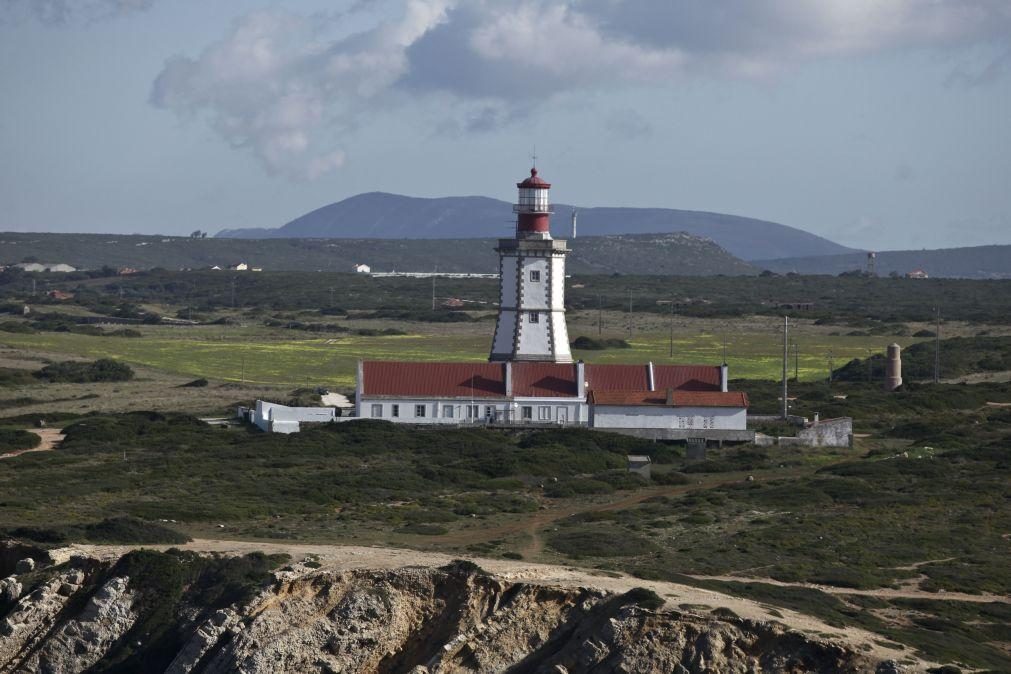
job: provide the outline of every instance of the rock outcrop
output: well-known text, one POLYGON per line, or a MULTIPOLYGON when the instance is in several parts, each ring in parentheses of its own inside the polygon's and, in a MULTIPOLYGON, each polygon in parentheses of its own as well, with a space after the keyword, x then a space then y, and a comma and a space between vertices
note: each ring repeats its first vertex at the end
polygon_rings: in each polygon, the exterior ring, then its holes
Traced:
MULTIPOLYGON (((179 584, 152 583, 168 594, 161 598, 121 573, 127 565, 76 558, 61 566, 48 568, 48 577, 15 579, 27 592, 6 608, 0 624, 0 672, 79 672, 114 664, 176 674, 240 672, 409 672, 416 674, 491 672, 680 672, 872 672, 878 664, 842 646, 813 639, 779 625, 726 616, 651 609, 648 595, 616 595, 589 588, 565 588, 505 581, 486 574, 467 562, 440 568, 414 567, 386 570, 287 567, 242 600, 221 608, 196 576, 181 575, 179 584)), ((149 557, 147 568, 159 568, 149 557)))

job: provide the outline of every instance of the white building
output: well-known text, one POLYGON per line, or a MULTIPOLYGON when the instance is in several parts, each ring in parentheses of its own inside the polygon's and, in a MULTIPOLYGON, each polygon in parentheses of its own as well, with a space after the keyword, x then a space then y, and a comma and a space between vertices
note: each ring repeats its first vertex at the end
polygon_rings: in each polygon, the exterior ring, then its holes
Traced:
MULTIPOLYGON (((569 251, 565 241, 551 239, 549 185, 532 168, 530 177, 518 184, 517 223, 515 237, 498 241, 500 264, 500 308, 488 362, 439 362, 359 361, 355 405, 355 417, 421 425, 490 424, 548 426, 583 426, 655 438, 748 441, 755 435, 746 430, 747 395, 728 391, 727 365, 598 365, 572 361, 564 309, 565 258, 569 251)), ((277 411, 261 410, 256 412, 277 429, 288 423, 277 411)))
MULTIPOLYGON (((289 433, 299 432, 302 423, 326 423, 333 422, 337 417, 335 408, 325 407, 291 407, 257 400, 254 409, 248 411, 250 421, 266 432, 289 433)), ((240 414, 244 411, 240 409, 240 414)))
POLYGON ((353 271, 357 273, 363 273, 367 274, 371 273, 371 269, 370 265, 358 263, 353 266, 353 271))
POLYGON ((77 269, 71 265, 60 263, 20 263, 13 266, 27 272, 56 272, 67 273, 77 271, 77 269))

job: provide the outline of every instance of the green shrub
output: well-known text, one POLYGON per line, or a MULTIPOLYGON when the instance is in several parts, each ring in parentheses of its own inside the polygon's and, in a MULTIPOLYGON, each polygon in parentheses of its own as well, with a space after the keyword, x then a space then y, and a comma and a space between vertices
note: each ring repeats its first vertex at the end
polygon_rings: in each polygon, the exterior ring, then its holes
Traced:
POLYGON ((580 336, 571 342, 572 349, 589 350, 626 349, 632 348, 627 341, 617 338, 593 338, 584 336, 580 336))
POLYGON ((661 485, 684 485, 690 483, 690 478, 683 473, 674 471, 660 472, 653 471, 652 474, 652 481, 661 485))
POLYGON ((133 378, 134 372, 127 364, 111 359, 100 359, 90 363, 71 361, 66 361, 45 366, 34 375, 40 379, 53 383, 82 383, 127 381, 133 378))
POLYGON ((208 379, 201 378, 186 383, 179 386, 182 387, 192 387, 190 388, 204 387, 208 386, 208 379))
POLYGON ((27 323, 15 321, 4 321, 0 323, 0 331, 11 333, 32 334, 38 332, 27 323))
POLYGON ((106 334, 107 336, 127 338, 142 338, 144 334, 137 330, 129 328, 125 328, 123 329, 119 329, 106 334))
POLYGON ((586 557, 626 557, 637 556, 654 552, 657 548, 651 541, 635 533, 609 525, 591 526, 565 529, 552 533, 548 538, 548 545, 559 552, 575 559, 586 557))
POLYGON ((416 523, 411 523, 394 530, 396 533, 432 536, 444 535, 448 533, 448 529, 442 526, 430 524, 416 523))
POLYGON ((40 436, 31 432, 19 429, 0 428, 0 452, 32 449, 36 447, 40 444, 41 440, 40 436))
POLYGON ((0 385, 7 386, 15 386, 36 384, 37 380, 30 371, 11 368, 0 368, 0 385))
POLYGON ((633 604, 645 609, 652 610, 660 610, 665 604, 665 600, 654 591, 650 589, 641 587, 635 587, 620 596, 623 604, 633 604))

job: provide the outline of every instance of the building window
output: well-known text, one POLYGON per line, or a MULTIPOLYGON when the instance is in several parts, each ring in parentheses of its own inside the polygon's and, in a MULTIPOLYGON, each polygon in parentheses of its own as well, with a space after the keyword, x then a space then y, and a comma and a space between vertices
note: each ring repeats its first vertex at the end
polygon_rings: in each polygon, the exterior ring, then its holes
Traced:
POLYGON ((532 420, 533 416, 533 410, 532 406, 522 406, 521 409, 521 418, 524 420, 532 420))
POLYGON ((399 417, 400 415, 400 408, 399 404, 392 404, 391 409, 391 416, 395 418, 399 417))
POLYGON ((443 405, 443 418, 454 418, 454 407, 451 405, 443 405))
POLYGON ((490 420, 494 420, 495 416, 495 411, 494 407, 489 405, 485 407, 485 415, 486 419, 490 420))
POLYGON ((544 421, 549 421, 551 418, 551 410, 550 406, 538 406, 538 419, 544 421))
POLYGON ((382 404, 371 404, 371 416, 374 418, 382 418, 382 404))
POLYGON ((540 270, 530 270, 529 277, 531 282, 540 282, 541 278, 540 270))
POLYGON ((422 417, 422 418, 426 416, 426 405, 422 404, 416 404, 415 407, 415 417, 422 417))
POLYGON ((528 322, 534 324, 539 323, 540 317, 540 312, 532 311, 528 313, 528 322))
POLYGON ((480 414, 480 405, 467 405, 467 419, 477 419, 480 414))

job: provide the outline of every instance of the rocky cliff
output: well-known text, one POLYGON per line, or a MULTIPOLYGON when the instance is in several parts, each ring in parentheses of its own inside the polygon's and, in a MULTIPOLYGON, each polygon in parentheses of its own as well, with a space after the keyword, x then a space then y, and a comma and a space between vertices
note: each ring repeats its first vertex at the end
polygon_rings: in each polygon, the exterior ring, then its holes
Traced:
POLYGON ((0 587, 0 672, 159 671, 176 672, 443 672, 831 672, 896 671, 838 645, 818 641, 777 624, 752 621, 725 614, 701 614, 657 609, 659 598, 646 591, 617 595, 587 588, 564 588, 501 580, 464 561, 440 568, 411 567, 389 570, 309 568, 316 564, 294 564, 263 575, 264 557, 239 560, 170 551, 131 553, 118 560, 104 561, 78 556, 57 565, 38 558, 7 577, 0 587))

